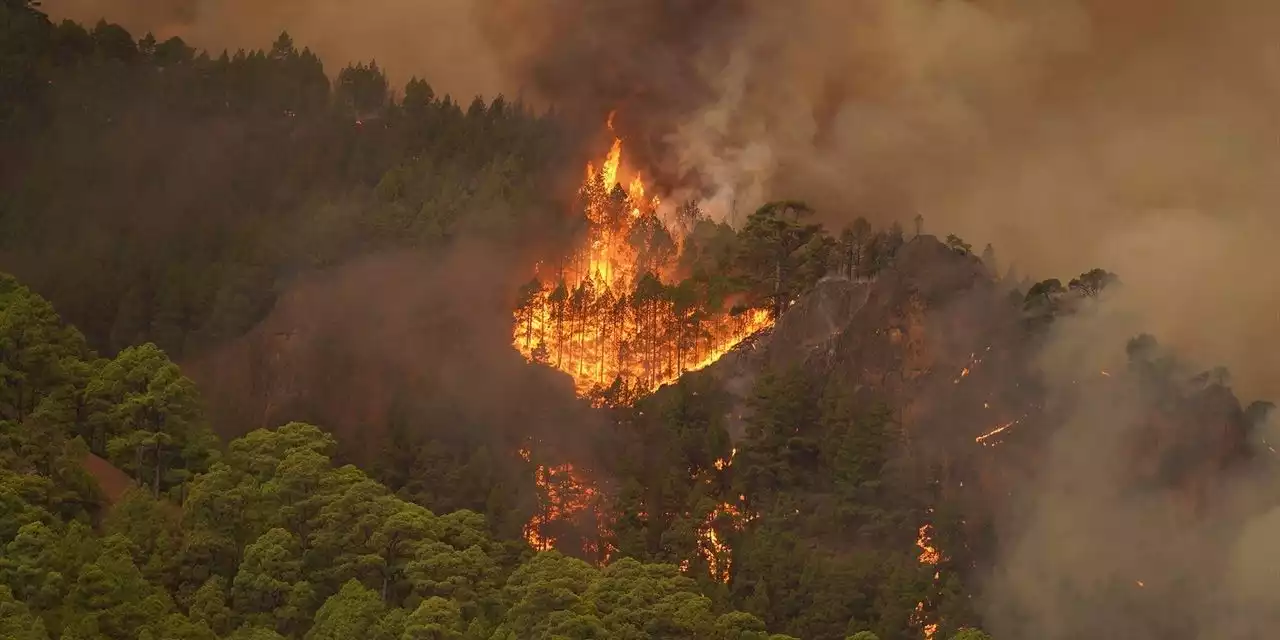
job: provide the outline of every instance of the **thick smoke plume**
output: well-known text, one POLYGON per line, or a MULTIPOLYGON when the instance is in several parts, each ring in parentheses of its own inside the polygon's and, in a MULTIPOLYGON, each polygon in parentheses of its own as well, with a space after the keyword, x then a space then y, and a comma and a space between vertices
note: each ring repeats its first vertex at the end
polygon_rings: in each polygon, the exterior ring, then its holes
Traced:
POLYGON ((479 4, 477 15, 508 75, 548 103, 620 107, 618 124, 625 137, 643 142, 647 162, 671 184, 697 188, 712 214, 739 219, 768 197, 804 197, 836 226, 859 214, 881 223, 923 216, 927 231, 958 234, 978 246, 992 241, 1003 260, 1036 277, 1071 274, 1099 265, 1122 274, 1141 299, 1142 325, 1198 360, 1228 365, 1245 395, 1280 395, 1280 355, 1258 351, 1280 318, 1280 289, 1269 249, 1280 236, 1280 190, 1270 178, 1280 163, 1280 123, 1271 115, 1280 105, 1280 51, 1271 38, 1280 24, 1280 5, 1259 0, 1086 0, 1060 1, 866 0, 658 2, 654 3, 496 0, 479 4))

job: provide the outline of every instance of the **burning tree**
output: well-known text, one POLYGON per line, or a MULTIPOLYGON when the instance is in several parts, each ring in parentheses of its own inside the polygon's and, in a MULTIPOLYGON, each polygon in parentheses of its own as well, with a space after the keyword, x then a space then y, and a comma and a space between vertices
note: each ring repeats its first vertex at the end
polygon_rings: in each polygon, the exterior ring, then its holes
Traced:
POLYGON ((681 207, 676 223, 669 225, 658 217, 659 198, 647 195, 645 185, 637 174, 624 189, 619 179, 622 156, 622 141, 616 138, 601 167, 588 164, 577 202, 587 225, 578 249, 550 270, 541 270, 522 290, 515 313, 513 344, 527 359, 552 366, 572 376, 580 395, 598 395, 618 386, 638 392, 651 391, 687 372, 708 366, 748 336, 770 326, 777 309, 732 307, 706 283, 691 279, 668 285, 681 270, 684 239, 680 234, 696 228, 700 215, 692 204, 681 207))
MULTIPOLYGON (((539 265, 534 278, 521 289, 514 314, 513 345, 529 360, 559 369, 573 377, 577 391, 598 406, 625 406, 688 372, 708 366, 746 338, 770 326, 795 293, 794 279, 816 263, 796 256, 826 247, 816 225, 800 225, 797 218, 809 210, 797 202, 762 208, 741 233, 705 218, 693 202, 678 206, 671 222, 659 217, 660 199, 647 193, 644 182, 635 174, 624 188, 621 180, 622 142, 617 137, 600 165, 588 164, 576 205, 585 225, 576 250, 552 265, 539 265)), ((539 497, 538 511, 525 527, 525 537, 536 550, 569 542, 560 530, 576 523, 581 530, 592 517, 601 528, 607 524, 598 489, 571 465, 536 465, 534 471, 539 497)), ((720 533, 735 528, 744 518, 738 505, 727 502, 712 509, 698 527, 699 549, 713 578, 728 580, 731 553, 720 533)), ((602 561, 610 555, 607 531, 584 543, 583 553, 602 561)), ((528 449, 520 454, 531 462, 528 449)))

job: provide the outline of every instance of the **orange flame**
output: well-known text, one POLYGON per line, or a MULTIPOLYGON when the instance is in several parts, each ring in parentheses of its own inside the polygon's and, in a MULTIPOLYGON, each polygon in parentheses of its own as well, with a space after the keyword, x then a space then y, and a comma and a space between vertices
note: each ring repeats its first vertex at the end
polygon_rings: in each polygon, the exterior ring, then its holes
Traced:
POLYGON ((724 458, 718 459, 713 463, 716 470, 722 471, 728 467, 732 462, 733 459, 736 455, 736 448, 733 448, 728 458, 724 458))
POLYGON ((1017 424, 1017 420, 1002 424, 987 432, 976 437, 974 441, 980 444, 985 444, 990 439, 1002 433, 1017 424))
MULTIPOLYGON (((942 554, 932 545, 932 526, 927 523, 919 527, 916 545, 921 551, 919 558, 920 565, 935 566, 942 560, 942 554)), ((926 621, 925 600, 917 603, 913 617, 913 623, 921 629, 925 640, 932 640, 938 629, 938 623, 926 621)), ((940 578, 940 573, 935 570, 934 579, 935 583, 940 578)))
MULTIPOLYGON (((773 319, 767 309, 754 309, 735 315, 716 309, 690 308, 637 288, 647 273, 659 278, 674 276, 680 244, 675 232, 656 217, 660 199, 649 195, 641 175, 634 172, 625 190, 619 182, 622 169, 622 140, 616 136, 608 153, 599 166, 587 164, 586 179, 580 191, 589 228, 582 244, 556 271, 553 283, 540 283, 514 314, 513 345, 529 360, 543 362, 571 375, 581 396, 621 380, 629 387, 648 392, 717 361, 744 339, 772 325, 773 319)), ((607 124, 612 131, 612 113, 607 124)))
MULTIPOLYGON (((571 520, 593 510, 598 517, 597 503, 598 493, 593 484, 579 474, 572 465, 567 463, 553 466, 537 465, 534 470, 534 480, 537 488, 538 510, 525 525, 523 529, 524 538, 533 549, 543 551, 552 549, 556 542, 555 537, 545 531, 546 525, 553 522, 571 520)), ((531 455, 528 449, 521 449, 519 453, 526 461, 531 461, 531 455)))
MULTIPOLYGON (((953 384, 959 384, 963 378, 968 377, 983 361, 983 357, 977 352, 970 353, 970 360, 968 364, 962 368, 957 377, 953 380, 953 384)), ((984 349, 983 353, 990 351, 992 347, 988 346, 984 349)))
POLYGON ((741 513, 735 506, 729 503, 723 503, 714 511, 710 513, 699 530, 699 550, 708 563, 708 570, 712 578, 724 582, 728 582, 732 565, 732 551, 728 544, 722 540, 714 525, 722 517, 729 517, 735 528, 740 526, 741 513))
POLYGON ((941 554, 931 543, 931 525, 925 524, 918 529, 917 545, 921 550, 919 561, 921 564, 932 565, 937 565, 941 558, 941 554))
MULTIPOLYGON (((629 393, 652 391, 684 374, 711 365, 748 337, 772 325, 773 318, 767 309, 752 309, 739 314, 678 304, 669 296, 655 295, 645 275, 661 278, 674 276, 682 239, 656 215, 662 200, 651 194, 640 173, 632 171, 624 184, 623 141, 615 135, 607 155, 597 163, 588 163, 579 193, 588 230, 579 246, 558 265, 538 264, 534 273, 542 278, 515 310, 512 343, 526 359, 554 367, 572 376, 578 395, 590 396, 620 382, 629 393)), ((536 465, 534 473, 539 495, 539 512, 525 525, 524 536, 531 546, 542 551, 557 544, 546 525, 594 513, 601 528, 599 492, 580 471, 565 463, 557 466, 536 465)), ((702 525, 700 552, 707 558, 713 576, 727 580, 730 563, 729 551, 711 522, 741 522, 741 515, 733 505, 724 504, 702 525)), ((605 126, 612 132, 616 113, 610 113, 605 126)), ((732 456, 715 464, 721 471, 732 462, 732 456)), ((596 548, 597 555, 604 559, 610 550, 596 548)), ((529 450, 523 449, 520 454, 529 461, 529 450)))
MULTIPOLYGON (((698 549, 699 553, 707 562, 708 571, 712 579, 727 583, 730 579, 733 560, 732 549, 727 541, 723 540, 720 533, 716 528, 717 523, 726 521, 733 530, 741 530, 745 523, 749 522, 755 518, 745 513, 743 509, 729 502, 725 502, 709 513, 697 532, 699 542, 698 549)), ((728 468, 736 455, 736 448, 733 448, 728 458, 717 459, 713 465, 718 472, 728 468)), ((738 495, 739 503, 745 503, 745 495, 738 495)), ((688 571, 688 561, 682 563, 682 570, 688 571)))

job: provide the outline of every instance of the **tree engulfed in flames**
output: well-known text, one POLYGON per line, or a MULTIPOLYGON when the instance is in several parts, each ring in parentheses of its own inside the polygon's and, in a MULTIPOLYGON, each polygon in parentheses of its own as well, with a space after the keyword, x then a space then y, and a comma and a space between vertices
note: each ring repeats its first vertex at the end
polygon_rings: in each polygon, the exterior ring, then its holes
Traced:
MULTIPOLYGON (((737 505, 725 501, 709 513, 697 531, 699 543, 698 548, 699 554, 706 560, 708 571, 712 579, 727 583, 730 578, 732 566, 732 549, 722 537, 717 527, 726 527, 736 530, 741 530, 742 526, 753 518, 737 505)), ((714 463, 716 471, 724 471, 731 465, 736 453, 735 447, 728 458, 717 459, 714 463)), ((746 497, 742 494, 738 498, 739 503, 745 503, 746 497)))
MULTIPOLYGON (((536 550, 543 551, 553 549, 555 538, 544 532, 544 528, 549 522, 571 519, 595 507, 596 491, 593 485, 580 477, 570 463, 553 466, 538 465, 535 469, 535 483, 539 491, 538 510, 526 524, 523 531, 526 541, 536 550)), ((519 454, 527 461, 532 461, 529 449, 522 449, 519 454)))
POLYGON ((547 364, 571 375, 581 395, 606 388, 619 381, 629 389, 652 391, 685 373, 707 367, 749 336, 771 325, 770 311, 757 308, 740 313, 704 308, 687 296, 675 295, 661 280, 676 275, 683 229, 672 229, 658 217, 659 197, 647 195, 645 185, 637 173, 624 189, 620 181, 623 142, 617 137, 599 168, 589 163, 579 195, 587 230, 579 248, 549 274, 539 273, 523 292, 515 316, 513 344, 529 360, 547 364))

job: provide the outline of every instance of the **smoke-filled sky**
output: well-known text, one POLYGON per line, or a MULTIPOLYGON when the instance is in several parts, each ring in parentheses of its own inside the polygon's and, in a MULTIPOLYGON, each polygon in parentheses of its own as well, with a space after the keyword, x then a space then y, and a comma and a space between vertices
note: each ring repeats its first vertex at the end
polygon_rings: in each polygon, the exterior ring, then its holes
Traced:
POLYGON ((1069 277, 1095 265, 1117 271, 1140 299, 1141 324, 1205 362, 1230 365, 1245 395, 1280 394, 1280 351, 1262 348, 1280 324, 1280 274, 1270 250, 1280 238, 1280 181, 1272 180, 1280 166, 1280 46, 1280 4, 1264 0, 817 0, 781 3, 770 0, 361 0, 46 0, 53 16, 92 20, 102 14, 139 32, 182 35, 195 45, 212 48, 265 46, 284 28, 323 56, 331 72, 351 60, 375 58, 398 80, 417 74, 457 96, 503 92, 591 114, 619 106, 618 127, 631 138, 628 153, 671 182, 701 186, 710 210, 722 214, 735 199, 740 212, 769 197, 805 198, 836 224, 860 214, 877 221, 908 221, 919 211, 931 233, 957 233, 978 247, 992 241, 1000 257, 1034 277, 1069 277))

